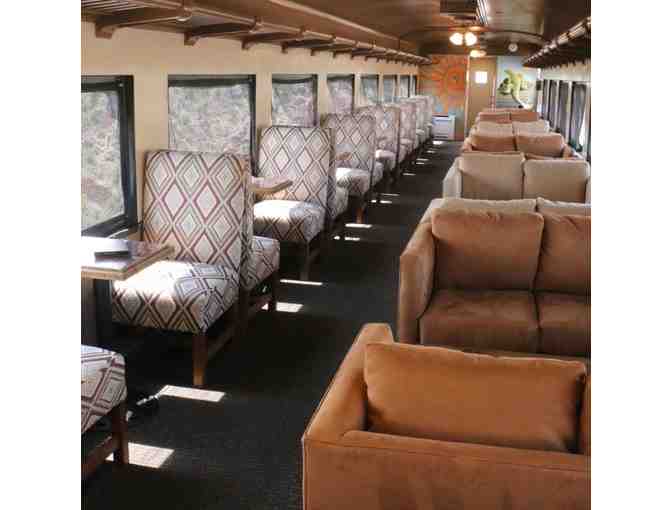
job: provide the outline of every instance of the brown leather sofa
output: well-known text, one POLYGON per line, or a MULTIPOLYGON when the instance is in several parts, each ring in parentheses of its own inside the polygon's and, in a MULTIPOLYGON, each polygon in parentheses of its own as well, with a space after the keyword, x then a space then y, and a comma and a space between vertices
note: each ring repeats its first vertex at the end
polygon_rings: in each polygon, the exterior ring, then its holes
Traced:
POLYGON ((590 378, 583 363, 554 360, 498 357, 464 353, 444 348, 395 344, 389 326, 382 324, 368 324, 361 330, 312 418, 303 437, 303 493, 305 510, 341 510, 345 508, 373 510, 443 509, 586 509, 590 507, 590 378))
POLYGON ((401 256, 397 335, 400 342, 439 345, 482 352, 505 351, 585 358, 590 358, 590 216, 529 213, 507 213, 476 211, 453 211, 439 208, 431 212, 431 221, 419 225, 401 256))

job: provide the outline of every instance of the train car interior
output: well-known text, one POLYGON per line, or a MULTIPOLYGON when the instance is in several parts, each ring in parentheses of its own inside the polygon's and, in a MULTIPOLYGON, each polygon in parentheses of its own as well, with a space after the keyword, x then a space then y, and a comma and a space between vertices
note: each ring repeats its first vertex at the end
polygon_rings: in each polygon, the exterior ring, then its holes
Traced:
POLYGON ((4 373, 8 399, 2 434, 9 446, 6 508, 80 507, 89 510, 217 509, 338 510, 585 510, 591 508, 665 508, 669 429, 669 328, 666 324, 670 233, 664 150, 669 145, 666 58, 671 10, 664 2, 629 3, 577 0, 85 0, 8 4, 6 103, 8 170, 5 266, 9 282, 6 343, 17 350, 4 373), (597 66, 592 66, 592 4, 598 9, 597 66), (76 401, 76 343, 80 335, 80 400, 76 401), (26 278, 26 266, 47 270, 42 283, 26 278), (596 409, 591 410, 592 373, 598 375, 596 409), (597 204, 595 239, 591 240, 593 198, 597 204), (80 436, 74 434, 77 401, 81 411, 80 436))

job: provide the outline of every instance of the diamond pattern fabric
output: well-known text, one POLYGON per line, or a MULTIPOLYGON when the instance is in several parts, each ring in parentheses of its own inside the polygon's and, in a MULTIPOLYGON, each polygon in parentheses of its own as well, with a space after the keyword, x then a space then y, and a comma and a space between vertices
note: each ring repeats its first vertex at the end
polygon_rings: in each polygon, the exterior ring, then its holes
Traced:
POLYGON ((82 434, 92 427, 100 418, 104 416, 126 399, 127 391, 125 376, 125 361, 123 356, 115 352, 92 346, 81 345, 81 430, 82 434))
POLYGON ((336 170, 337 185, 348 190, 348 194, 352 196, 363 197, 370 188, 372 179, 372 174, 363 170, 350 168, 341 167, 336 170))
POLYGON ((417 106, 414 102, 407 101, 397 103, 401 111, 400 131, 401 129, 400 138, 402 139, 411 140, 411 146, 416 136, 417 123, 416 118, 417 106))
POLYGON ((372 115, 376 121, 376 135, 378 142, 377 149, 387 150, 393 152, 397 151, 398 138, 399 132, 400 110, 396 106, 386 105, 377 105, 358 108, 355 113, 363 115, 372 115))
POLYGON ((279 269, 280 261, 280 245, 277 240, 265 237, 253 236, 251 254, 247 272, 243 276, 243 285, 246 290, 250 291, 265 280, 272 274, 279 269))
POLYGON ((335 212, 334 216, 335 218, 347 211, 348 205, 348 189, 338 186, 337 185, 336 193, 336 197, 335 212))
POLYGON ((334 138, 334 152, 340 166, 346 168, 351 168, 365 171, 370 175, 374 171, 376 140, 376 122, 374 117, 370 115, 346 115, 326 114, 322 120, 322 127, 332 131, 334 138), (346 154, 350 155, 343 159, 338 157, 346 154))
POLYGON ((197 333, 205 332, 237 299, 239 280, 238 271, 224 266, 180 261, 159 261, 126 280, 113 283, 112 316, 114 321, 120 323, 182 332, 197 333))
POLYGON ((256 235, 267 237, 283 241, 305 244, 309 243, 324 227, 325 221, 325 209, 321 206, 306 202, 286 200, 264 200, 254 205, 254 230, 256 235))

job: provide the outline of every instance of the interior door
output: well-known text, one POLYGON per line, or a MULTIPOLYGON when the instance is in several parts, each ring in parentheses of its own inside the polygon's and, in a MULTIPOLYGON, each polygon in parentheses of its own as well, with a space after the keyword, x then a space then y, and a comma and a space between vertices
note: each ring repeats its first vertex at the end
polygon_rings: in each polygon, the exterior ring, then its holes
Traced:
POLYGON ((482 110, 486 108, 494 107, 495 101, 495 85, 497 69, 497 62, 496 57, 469 58, 467 93, 467 113, 466 134, 468 134, 474 122, 476 115, 482 110))

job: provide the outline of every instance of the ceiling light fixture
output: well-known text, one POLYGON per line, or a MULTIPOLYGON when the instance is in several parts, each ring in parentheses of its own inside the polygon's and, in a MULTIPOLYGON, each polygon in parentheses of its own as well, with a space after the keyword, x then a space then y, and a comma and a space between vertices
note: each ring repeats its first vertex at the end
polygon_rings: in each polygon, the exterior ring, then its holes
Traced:
POLYGON ((479 49, 472 49, 470 52, 470 57, 474 58, 478 58, 485 57, 487 53, 486 52, 485 50, 479 49))
POLYGON ((451 43, 455 45, 460 46, 462 45, 464 41, 464 37, 462 33, 458 32, 456 32, 451 35, 449 39, 451 43))
POLYGON ((471 32, 466 32, 464 36, 465 45, 468 46, 472 46, 478 42, 478 37, 474 34, 471 32))

